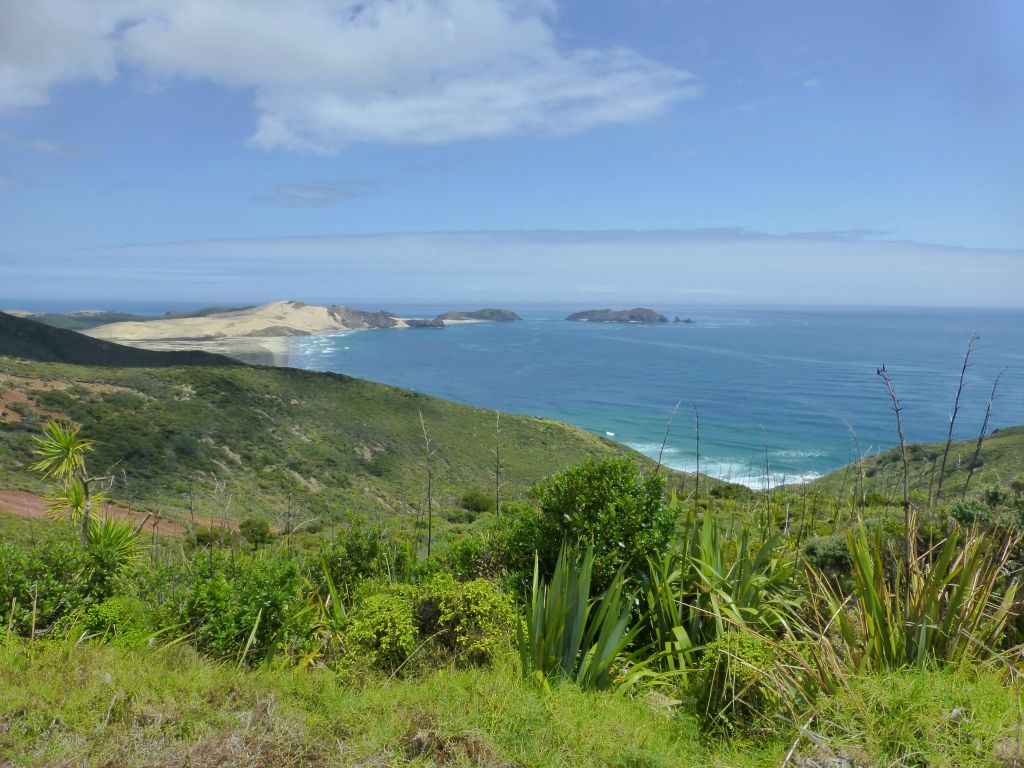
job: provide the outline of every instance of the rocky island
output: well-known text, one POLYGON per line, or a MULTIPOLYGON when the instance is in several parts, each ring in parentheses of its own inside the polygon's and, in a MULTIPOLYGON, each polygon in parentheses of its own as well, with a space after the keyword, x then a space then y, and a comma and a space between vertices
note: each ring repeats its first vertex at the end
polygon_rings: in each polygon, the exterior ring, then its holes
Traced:
POLYGON ((569 315, 565 320, 580 322, 631 323, 649 324, 668 323, 667 318, 651 309, 643 308, 636 308, 625 310, 614 310, 606 308, 579 312, 569 315))
POLYGON ((485 308, 480 310, 468 312, 450 312, 440 315, 435 318, 442 321, 476 321, 499 322, 509 322, 520 321, 523 319, 512 311, 505 309, 489 308, 485 308))

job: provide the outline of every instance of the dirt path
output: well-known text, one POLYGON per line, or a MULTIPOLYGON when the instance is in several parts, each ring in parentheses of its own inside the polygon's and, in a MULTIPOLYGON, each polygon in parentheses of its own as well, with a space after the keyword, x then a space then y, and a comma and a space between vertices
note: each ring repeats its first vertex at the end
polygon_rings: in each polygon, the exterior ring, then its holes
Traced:
MULTIPOLYGON (((147 514, 110 504, 104 504, 94 512, 101 518, 105 515, 119 519, 130 520, 138 525, 145 521, 144 532, 173 535, 183 535, 186 531, 185 527, 175 522, 150 516, 146 521, 147 514)), ((22 491, 0 491, 0 512, 5 512, 26 519, 37 519, 48 518, 46 510, 49 503, 40 496, 22 491)))

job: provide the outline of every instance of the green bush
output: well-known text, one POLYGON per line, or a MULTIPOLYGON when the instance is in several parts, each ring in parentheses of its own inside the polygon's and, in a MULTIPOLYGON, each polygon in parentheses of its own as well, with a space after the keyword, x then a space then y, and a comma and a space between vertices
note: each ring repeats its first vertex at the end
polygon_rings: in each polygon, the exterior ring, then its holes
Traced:
POLYGON ((417 642, 417 631, 414 617, 413 590, 407 586, 391 587, 367 597, 351 614, 345 637, 348 653, 357 660, 364 661, 375 668, 391 672, 397 671, 415 650, 417 642))
POLYGON ((194 643, 199 650, 219 658, 239 657, 247 649, 246 658, 252 662, 280 653, 288 654, 304 648, 310 641, 312 616, 306 607, 304 583, 297 560, 282 553, 249 556, 237 554, 216 553, 212 550, 194 562, 194 576, 180 610, 179 620, 184 624, 184 631, 192 633, 194 643))
POLYGON ((401 668, 408 672, 454 664, 458 666, 487 664, 502 649, 510 646, 515 616, 511 602, 490 582, 480 579, 462 583, 449 576, 439 576, 421 586, 393 585, 372 592, 360 601, 350 615, 345 637, 349 659, 391 673, 401 668))
POLYGON ((595 556, 594 573, 595 588, 603 588, 620 567, 642 564, 648 554, 664 550, 673 529, 674 513, 666 505, 664 495, 665 477, 657 472, 641 473, 630 458, 617 458, 596 462, 591 458, 581 465, 567 469, 531 488, 530 495, 539 505, 542 515, 538 521, 523 521, 527 527, 519 533, 533 533, 532 546, 539 556, 542 570, 546 575, 552 572, 562 543, 592 542, 595 556))
POLYGON ((415 606, 418 628, 421 636, 435 638, 438 650, 459 664, 479 665, 489 663, 501 649, 510 646, 515 617, 511 601, 497 589, 493 583, 483 579, 460 583, 450 577, 436 579, 423 588, 415 606))
POLYGON ((5 544, 0 545, 0 611, 5 629, 9 622, 16 634, 28 636, 33 625, 33 613, 36 630, 46 632, 65 616, 88 605, 93 599, 89 582, 85 577, 88 567, 88 557, 79 547, 68 542, 49 539, 29 550, 5 544))
POLYGON ((808 538, 803 545, 803 555, 808 564, 821 574, 830 576, 847 575, 850 571, 850 557, 845 538, 841 535, 829 535, 808 538))
POLYGON ((415 562, 415 553, 409 542, 382 527, 355 521, 342 532, 338 533, 325 548, 307 561, 304 569, 316 583, 320 583, 324 562, 337 589, 347 593, 360 582, 367 579, 380 579, 395 581, 404 578, 410 571, 415 562))
POLYGON ((242 519, 239 525, 239 532, 246 540, 250 544, 255 548, 268 544, 271 539, 271 532, 269 522, 264 519, 249 517, 242 519))
POLYGON ((445 572, 461 582, 479 578, 494 579, 500 577, 504 571, 506 556, 503 539, 488 532, 466 534, 452 541, 444 551, 425 564, 424 572, 429 573, 445 572))
POLYGON ((107 640, 115 640, 128 644, 138 644, 153 632, 153 619, 148 606, 141 599, 125 596, 116 596, 90 606, 83 616, 81 626, 83 631, 107 640))
POLYGON ((975 525, 988 526, 994 519, 993 508, 979 501, 973 499, 964 501, 957 501, 950 507, 950 516, 960 525, 969 528, 975 525))
POLYGON ((703 724, 710 729, 746 733, 762 730, 770 734, 777 729, 776 718, 782 712, 783 700, 771 673, 776 655, 768 641, 756 634, 735 631, 726 633, 706 646, 692 684, 691 693, 696 714, 703 724))
POLYGON ((479 490, 470 490, 463 495, 459 505, 466 510, 479 513, 494 511, 496 506, 495 498, 494 494, 479 490))

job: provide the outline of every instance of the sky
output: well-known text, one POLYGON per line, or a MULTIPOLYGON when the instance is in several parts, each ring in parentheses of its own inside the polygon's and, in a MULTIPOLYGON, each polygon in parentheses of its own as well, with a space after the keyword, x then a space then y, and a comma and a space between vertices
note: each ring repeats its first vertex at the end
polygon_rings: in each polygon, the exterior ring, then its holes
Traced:
POLYGON ((1024 4, 1014 0, 967 3, 939 0, 864 0, 854 3, 742 0, 294 0, 0 0, 0 307, 51 301, 71 306, 119 306, 127 302, 223 304, 291 299, 357 305, 410 302, 636 304, 648 303, 1024 307, 1024 4))

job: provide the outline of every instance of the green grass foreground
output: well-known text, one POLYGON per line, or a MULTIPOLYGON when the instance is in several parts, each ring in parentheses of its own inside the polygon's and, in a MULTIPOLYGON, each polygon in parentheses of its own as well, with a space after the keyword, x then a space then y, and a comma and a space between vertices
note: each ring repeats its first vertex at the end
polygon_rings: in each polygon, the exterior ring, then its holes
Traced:
POLYGON ((708 740, 689 716, 665 706, 656 694, 638 699, 583 691, 567 684, 548 691, 520 678, 507 658, 488 669, 442 670, 414 678, 348 680, 330 671, 237 671, 233 666, 206 661, 185 647, 140 652, 105 645, 17 641, 0 647, 0 751, 9 766, 346 766, 436 765, 517 766, 779 766, 797 740, 789 765, 811 767, 812 760, 847 759, 843 765, 1008 766, 1013 763, 1018 704, 997 671, 987 669, 895 672, 851 678, 849 691, 825 700, 818 719, 799 740, 790 726, 781 725, 776 738, 755 742, 708 740))

